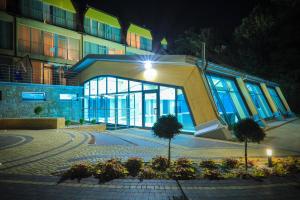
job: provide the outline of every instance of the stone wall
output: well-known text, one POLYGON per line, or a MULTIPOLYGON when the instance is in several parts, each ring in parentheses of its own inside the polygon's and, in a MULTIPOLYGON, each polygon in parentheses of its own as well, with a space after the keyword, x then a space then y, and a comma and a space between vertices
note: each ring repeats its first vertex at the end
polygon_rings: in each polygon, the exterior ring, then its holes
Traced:
POLYGON ((18 83, 4 82, 0 82, 0 90, 2 94, 0 102, 0 118, 17 118, 36 117, 34 110, 35 106, 40 106, 44 109, 40 116, 43 117, 64 117, 71 120, 75 121, 79 121, 80 118, 83 118, 83 113, 82 111, 83 99, 79 97, 83 97, 83 87, 75 86, 49 85, 38 84, 18 83), (44 101, 26 101, 22 100, 22 92, 45 92, 46 100, 44 101), (76 100, 60 100, 60 94, 77 94, 79 98, 76 100))

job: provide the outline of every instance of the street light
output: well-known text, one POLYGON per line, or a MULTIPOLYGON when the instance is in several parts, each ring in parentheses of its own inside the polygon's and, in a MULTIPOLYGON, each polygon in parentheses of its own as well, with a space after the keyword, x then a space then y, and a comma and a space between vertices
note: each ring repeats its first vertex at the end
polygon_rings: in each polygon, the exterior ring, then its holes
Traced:
POLYGON ((272 149, 266 149, 266 153, 268 158, 268 167, 272 167, 272 152, 273 154, 272 149))

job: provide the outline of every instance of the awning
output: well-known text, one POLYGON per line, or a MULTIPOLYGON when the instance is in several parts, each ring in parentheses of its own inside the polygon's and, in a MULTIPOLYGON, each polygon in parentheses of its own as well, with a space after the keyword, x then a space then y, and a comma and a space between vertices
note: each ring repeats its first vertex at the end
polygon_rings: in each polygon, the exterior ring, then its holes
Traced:
POLYGON ((150 31, 146 29, 133 24, 130 24, 128 31, 128 32, 135 33, 141 36, 152 40, 152 36, 150 31))
POLYGON ((121 28, 121 27, 117 18, 115 17, 98 10, 91 8, 89 8, 85 16, 95 20, 103 23, 106 24, 110 25, 117 28, 121 28))
POLYGON ((59 8, 66 10, 73 13, 76 13, 76 11, 71 1, 72 0, 43 0, 43 2, 59 8))

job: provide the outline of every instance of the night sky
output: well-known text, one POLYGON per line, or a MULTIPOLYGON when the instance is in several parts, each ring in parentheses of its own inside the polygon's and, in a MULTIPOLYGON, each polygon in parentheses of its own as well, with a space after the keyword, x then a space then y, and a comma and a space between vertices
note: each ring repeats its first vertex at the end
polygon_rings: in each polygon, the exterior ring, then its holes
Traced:
POLYGON ((195 29, 213 27, 224 32, 225 35, 230 35, 235 27, 239 25, 243 17, 247 16, 258 0, 200 0, 196 1, 182 0, 165 1, 167 0, 112 0, 87 0, 88 4, 94 7, 116 16, 145 27, 151 29, 153 34, 158 38, 166 36, 169 41, 174 39, 174 37, 190 27, 194 27, 195 29))

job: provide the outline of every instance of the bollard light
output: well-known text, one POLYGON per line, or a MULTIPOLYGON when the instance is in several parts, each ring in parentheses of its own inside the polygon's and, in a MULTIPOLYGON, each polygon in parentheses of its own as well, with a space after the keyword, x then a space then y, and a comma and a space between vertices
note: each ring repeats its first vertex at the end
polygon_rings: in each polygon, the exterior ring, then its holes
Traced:
POLYGON ((272 149, 266 149, 266 153, 268 158, 268 167, 272 167, 272 152, 273 154, 272 149))

